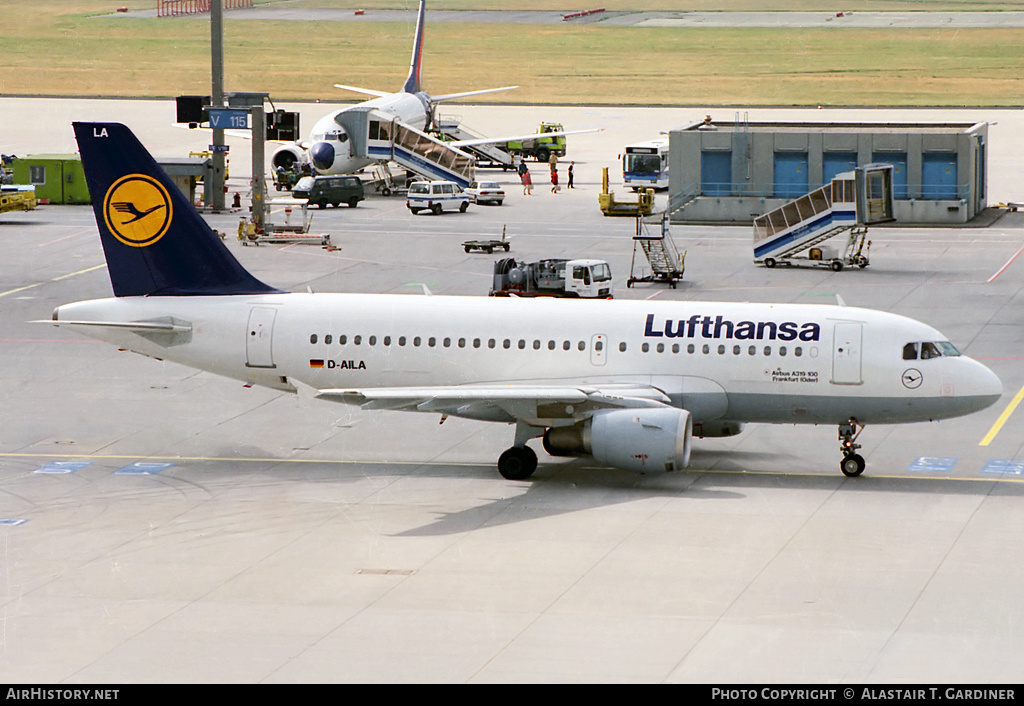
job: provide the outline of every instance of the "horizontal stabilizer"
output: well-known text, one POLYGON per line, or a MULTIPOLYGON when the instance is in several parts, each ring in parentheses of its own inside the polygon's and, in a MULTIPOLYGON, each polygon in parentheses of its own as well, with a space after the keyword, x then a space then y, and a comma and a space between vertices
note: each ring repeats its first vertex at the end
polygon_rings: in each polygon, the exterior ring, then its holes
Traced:
POLYGON ((69 326, 92 327, 123 329, 145 332, 183 333, 192 331, 191 325, 185 325, 168 322, 123 322, 101 321, 65 320, 55 320, 47 319, 31 321, 28 323, 47 323, 60 326, 69 326))

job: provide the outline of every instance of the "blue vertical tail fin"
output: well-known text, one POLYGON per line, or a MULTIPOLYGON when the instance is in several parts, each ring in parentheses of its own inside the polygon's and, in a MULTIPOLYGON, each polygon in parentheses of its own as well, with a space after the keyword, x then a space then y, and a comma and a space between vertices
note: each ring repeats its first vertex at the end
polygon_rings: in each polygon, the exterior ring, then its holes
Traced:
POLYGON ((420 0, 419 5, 418 16, 410 68, 410 72, 402 90, 408 93, 419 93, 421 90, 421 77, 423 42, 425 18, 425 0, 420 0))
POLYGON ((122 124, 75 122, 74 128, 113 289, 116 297, 153 295, 172 296, 274 293, 279 291, 259 281, 240 265, 217 235, 129 129, 122 124))

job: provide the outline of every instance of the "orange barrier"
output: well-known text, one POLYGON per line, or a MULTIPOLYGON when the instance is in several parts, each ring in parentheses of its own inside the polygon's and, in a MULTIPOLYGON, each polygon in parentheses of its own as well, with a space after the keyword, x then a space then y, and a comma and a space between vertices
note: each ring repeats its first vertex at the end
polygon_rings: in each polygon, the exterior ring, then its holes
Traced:
MULTIPOLYGON (((170 17, 205 13, 210 12, 210 0, 157 0, 157 7, 158 17, 170 17)), ((253 8, 253 0, 223 0, 225 10, 253 8)))

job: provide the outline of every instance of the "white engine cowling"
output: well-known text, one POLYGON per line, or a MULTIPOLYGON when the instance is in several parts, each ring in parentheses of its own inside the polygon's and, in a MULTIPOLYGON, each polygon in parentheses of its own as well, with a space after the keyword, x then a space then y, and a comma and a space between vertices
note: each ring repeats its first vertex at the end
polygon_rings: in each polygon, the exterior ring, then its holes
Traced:
POLYGON ((544 448, 553 455, 568 455, 591 454, 597 461, 613 467, 640 472, 680 470, 687 467, 689 461, 692 424, 689 412, 676 407, 608 410, 595 413, 593 417, 578 425, 551 429, 544 436, 544 448))
POLYGON ((309 161, 308 156, 305 150, 297 144, 288 144, 280 147, 275 151, 271 159, 272 168, 280 167, 289 171, 296 162, 305 163, 309 161))

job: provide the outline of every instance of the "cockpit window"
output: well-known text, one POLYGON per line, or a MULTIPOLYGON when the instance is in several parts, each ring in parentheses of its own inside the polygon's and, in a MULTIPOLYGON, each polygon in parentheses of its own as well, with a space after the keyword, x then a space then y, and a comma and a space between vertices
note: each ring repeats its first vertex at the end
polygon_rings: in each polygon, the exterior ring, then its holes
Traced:
POLYGON ((903 348, 903 360, 915 360, 919 359, 924 360, 946 356, 960 356, 959 352, 953 344, 947 341, 940 341, 936 342, 913 342, 905 344, 903 348))

